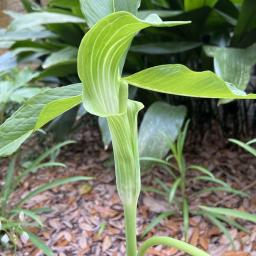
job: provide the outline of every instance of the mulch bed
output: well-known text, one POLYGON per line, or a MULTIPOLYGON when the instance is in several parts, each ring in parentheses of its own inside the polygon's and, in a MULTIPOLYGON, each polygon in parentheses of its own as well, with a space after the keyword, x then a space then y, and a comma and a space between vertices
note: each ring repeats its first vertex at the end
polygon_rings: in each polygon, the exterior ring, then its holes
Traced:
MULTIPOLYGON (((106 152, 101 144, 98 130, 93 126, 88 124, 73 136, 79 143, 65 147, 58 158, 67 165, 66 169, 61 168, 42 170, 35 175, 31 175, 17 192, 16 196, 18 197, 35 187, 54 179, 78 175, 93 176, 94 180, 89 182, 71 183, 43 193, 30 200, 26 207, 32 208, 49 206, 54 211, 42 215, 42 219, 45 225, 42 230, 36 229, 31 230, 38 235, 60 256, 82 256, 86 255, 99 256, 125 256, 124 226, 122 208, 116 190, 113 166, 111 162, 112 157, 110 150, 106 152)), ((201 204, 212 206, 224 206, 256 213, 256 186, 254 186, 256 178, 256 160, 246 153, 232 145, 223 139, 222 135, 216 131, 207 133, 197 143, 190 135, 186 148, 186 157, 189 163, 197 163, 208 168, 218 177, 223 179, 235 188, 247 190, 251 196, 247 198, 231 197, 221 192, 217 194, 213 193, 192 201, 191 208, 201 204)), ((227 238, 214 226, 200 216, 191 216, 190 220, 189 239, 190 243, 206 250, 213 256, 256 256, 256 224, 241 222, 243 226, 248 228, 249 234, 233 229, 229 229, 237 250, 232 249, 227 238)), ((152 193, 143 192, 140 197, 138 211, 138 235, 140 235, 153 218, 161 212, 171 210, 165 199, 152 193)), ((140 242, 153 235, 166 235, 182 239, 182 218, 178 216, 172 216, 160 222, 144 239, 138 238, 140 242)), ((170 185, 171 178, 159 168, 155 168, 142 176, 143 185, 153 185, 156 176, 170 185)), ((40 251, 29 243, 23 245, 15 254, 7 251, 0 252, 0 255, 37 256, 42 255, 40 251)), ((158 246, 151 249, 147 255, 171 256, 186 255, 174 249, 158 246)), ((189 194, 204 186, 202 182, 189 187, 189 194)))

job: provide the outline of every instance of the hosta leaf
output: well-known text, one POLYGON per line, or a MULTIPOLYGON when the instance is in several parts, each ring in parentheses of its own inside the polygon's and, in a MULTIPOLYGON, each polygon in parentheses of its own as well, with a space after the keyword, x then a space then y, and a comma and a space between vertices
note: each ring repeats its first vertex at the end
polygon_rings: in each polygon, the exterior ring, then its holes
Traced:
POLYGON ((34 13, 23 14, 25 15, 20 15, 12 21, 8 28, 9 31, 17 31, 25 29, 30 29, 28 28, 49 24, 70 23, 85 23, 85 20, 81 18, 75 16, 57 13, 45 12, 32 12, 34 13))
POLYGON ((250 78, 250 74, 253 66, 256 62, 256 44, 252 46, 245 49, 231 48, 227 48, 215 47, 209 46, 204 48, 207 54, 214 58, 214 65, 215 73, 225 81, 234 84, 238 89, 245 90, 249 82, 250 78))
POLYGON ((78 49, 74 47, 67 47, 65 48, 53 53, 48 57, 46 59, 42 66, 45 69, 54 65, 62 63, 69 62, 70 60, 74 60, 76 63, 77 53, 78 49))
POLYGON ((76 84, 68 86, 54 89, 49 89, 37 95, 26 102, 24 106, 17 111, 8 119, 0 127, 0 156, 6 156, 11 154, 15 152, 19 147, 32 133, 38 129, 43 125, 59 115, 70 109, 81 102, 81 90, 82 92, 81 84, 76 84))
POLYGON ((50 76, 57 77, 65 77, 72 74, 77 74, 77 63, 76 59, 71 60, 59 63, 51 66, 39 73, 38 77, 36 78, 52 77, 50 76))
POLYGON ((130 13, 124 12, 117 12, 106 17, 98 22, 84 37, 80 46, 78 56, 78 73, 80 78, 84 85, 83 102, 87 111, 98 116, 105 117, 122 113, 126 111, 126 105, 128 90, 126 82, 120 82, 121 74, 120 67, 122 60, 128 49, 133 38, 140 30, 151 26, 160 27, 168 27, 186 24, 187 22, 180 21, 164 22, 156 15, 152 15, 147 18, 147 20, 140 20, 130 13))
POLYGON ((25 100, 33 97, 42 91, 43 90, 39 88, 35 88, 29 87, 31 88, 27 87, 29 88, 23 88, 13 91, 11 95, 10 96, 10 100, 14 102, 20 103, 20 104, 24 102, 25 100))
MULTIPOLYGON (((156 158, 161 159, 166 155, 170 148, 170 142, 174 142, 178 135, 183 124, 186 114, 186 108, 183 106, 172 106, 166 103, 162 102, 157 102, 152 104, 144 116, 143 120, 140 127, 139 134, 139 151, 141 157, 152 157, 156 158)), ((150 166, 150 162, 146 161, 148 162, 143 163, 145 169, 150 166)))
POLYGON ((43 29, 40 27, 36 27, 32 29, 25 29, 17 31, 5 31, 4 33, 0 33, 0 41, 4 41, 6 43, 10 41, 15 41, 32 40, 32 41, 34 40, 46 38, 53 38, 57 36, 53 33, 45 29, 43 29))
MULTIPOLYGON (((233 84, 238 88, 242 90, 245 90, 249 82, 252 68, 256 62, 256 44, 252 46, 245 49, 231 48, 227 48, 213 47, 209 46, 205 48, 206 53, 214 58, 214 65, 215 73, 220 77, 226 81, 233 84)), ((230 102, 230 100, 221 100, 220 103, 225 103, 230 102)))
POLYGON ((17 61, 14 53, 10 52, 8 52, 4 53, 4 54, 0 56, 0 72, 9 70, 13 68, 17 65, 17 61))
POLYGON ((87 24, 91 27, 99 20, 112 13, 119 11, 126 11, 131 13, 136 14, 138 7, 139 9, 140 2, 141 0, 107 0, 101 1, 103 0, 80 0, 81 8, 82 11, 87 20, 87 24))
POLYGON ((189 11, 199 8, 206 6, 212 7, 216 4, 218 0, 185 0, 184 3, 184 7, 185 11, 189 11))
POLYGON ((163 18, 167 18, 172 17, 178 15, 182 13, 182 11, 165 10, 141 10, 140 12, 139 10, 137 15, 140 19, 144 19, 148 16, 152 14, 156 14, 160 17, 163 18))
POLYGON ((180 42, 169 42, 155 43, 151 43, 133 46, 130 50, 134 52, 142 53, 147 54, 171 54, 178 53, 193 49, 198 47, 202 44, 201 43, 195 42, 184 42, 178 41, 180 42))
POLYGON ((238 23, 235 29, 234 34, 233 41, 237 44, 244 39, 245 34, 256 28, 256 14, 255 16, 256 9, 256 5, 254 0, 244 0, 242 6, 239 16, 238 21, 238 23))
POLYGON ((178 64, 168 64, 149 68, 122 79, 126 81, 130 84, 140 88, 165 93, 184 96, 207 98, 236 99, 256 99, 256 94, 247 94, 243 91, 238 89, 234 86, 230 84, 225 82, 213 73, 209 71, 199 72, 195 72, 182 65, 178 64))

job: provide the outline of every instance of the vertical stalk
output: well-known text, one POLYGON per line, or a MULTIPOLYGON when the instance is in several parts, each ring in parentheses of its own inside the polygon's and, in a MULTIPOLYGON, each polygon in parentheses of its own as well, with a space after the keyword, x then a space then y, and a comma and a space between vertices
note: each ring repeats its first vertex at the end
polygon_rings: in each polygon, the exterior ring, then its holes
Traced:
POLYGON ((125 224, 126 242, 126 255, 129 256, 136 256, 137 254, 137 246, 136 227, 136 222, 137 206, 135 202, 134 204, 124 205, 125 224))
POLYGON ((111 135, 115 162, 116 182, 118 192, 124 208, 126 243, 127 250, 126 255, 129 256, 137 256, 136 220, 137 204, 141 188, 140 171, 140 167, 138 145, 137 118, 138 112, 143 106, 141 103, 133 101, 128 101, 127 108, 127 112, 119 115, 107 117, 107 119, 111 135))

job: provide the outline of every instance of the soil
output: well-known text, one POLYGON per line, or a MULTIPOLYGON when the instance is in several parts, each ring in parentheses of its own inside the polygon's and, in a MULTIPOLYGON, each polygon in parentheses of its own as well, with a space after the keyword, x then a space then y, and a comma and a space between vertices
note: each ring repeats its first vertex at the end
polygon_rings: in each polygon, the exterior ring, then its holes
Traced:
MULTIPOLYGON (((44 225, 43 229, 32 228, 31 231, 38 235, 60 256, 82 256, 86 255, 99 256, 125 256, 125 249, 124 228, 122 207, 116 189, 112 154, 110 149, 105 151, 101 141, 99 133, 93 122, 89 122, 72 136, 78 142, 64 148, 59 155, 59 160, 66 164, 67 168, 53 168, 41 170, 35 175, 31 175, 18 190, 14 198, 18 198, 32 189, 46 182, 59 178, 81 175, 94 177, 93 181, 72 183, 50 190, 35 197, 26 204, 26 208, 50 207, 53 211, 41 215, 44 225)), ((206 167, 218 177, 234 187, 248 193, 249 197, 231 196, 224 192, 207 193, 199 197, 194 194, 201 189, 212 185, 204 182, 191 183, 187 192, 191 196, 190 205, 192 209, 197 209, 199 205, 225 207, 247 211, 256 214, 256 159, 227 141, 218 129, 213 127, 212 131, 206 133, 198 140, 190 133, 185 149, 186 153, 186 158, 189 164, 199 164, 206 167)), ((206 250, 213 256, 256 256, 256 225, 245 221, 239 221, 247 229, 248 233, 229 227, 230 233, 234 241, 235 249, 230 245, 229 241, 216 226, 212 225, 209 221, 201 216, 190 215, 189 242, 194 245, 206 250)), ((182 218, 180 214, 174 214, 164 219, 157 225, 142 239, 141 235, 149 223, 162 212, 167 212, 173 210, 164 197, 151 192, 142 192, 139 200, 138 213, 138 239, 139 243, 154 235, 164 235, 183 239, 182 224, 182 218)), ((162 168, 155 168, 142 174, 142 187, 151 186, 157 187, 156 177, 160 179, 170 186, 172 182, 171 178, 162 168)), ((38 256, 43 254, 28 242, 22 244, 15 254, 7 251, 0 252, 1 256, 15 255, 22 256, 38 256)), ((163 256, 172 255, 186 255, 174 249, 158 246, 148 250, 148 255, 156 255, 163 256)), ((189 174, 192 178, 194 173, 189 174)), ((3 172, 6 167, 2 167, 3 172)))

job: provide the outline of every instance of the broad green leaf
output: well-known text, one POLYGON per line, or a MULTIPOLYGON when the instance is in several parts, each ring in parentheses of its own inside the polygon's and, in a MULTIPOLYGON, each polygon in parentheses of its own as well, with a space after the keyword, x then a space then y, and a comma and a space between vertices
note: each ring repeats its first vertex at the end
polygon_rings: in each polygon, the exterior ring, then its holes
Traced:
POLYGON ((232 40, 237 44, 235 45, 239 45, 243 38, 246 34, 247 33, 256 28, 256 14, 255 16, 256 10, 256 5, 254 0, 244 0, 242 6, 238 20, 238 22, 234 32, 234 36, 232 40))
POLYGON ((115 12, 122 11, 126 11, 135 14, 137 13, 137 9, 139 8, 141 0, 107 0, 101 1, 103 0, 80 0, 81 8, 82 11, 87 20, 87 24, 91 27, 98 21, 106 16, 115 12))
POLYGON ((213 73, 209 71, 195 72, 182 65, 178 64, 168 64, 149 68, 139 72, 127 77, 122 79, 128 82, 128 83, 137 87, 153 91, 177 95, 194 97, 207 98, 234 99, 256 99, 256 94, 247 94, 243 91, 230 84, 225 82, 213 73))
POLYGON ((158 16, 162 18, 166 18, 173 17, 182 13, 182 11, 165 10, 142 10, 137 12, 139 13, 137 14, 138 18, 143 19, 144 19, 148 16, 152 14, 157 14, 158 16))
POLYGON ((209 46, 204 48, 207 54, 214 58, 214 67, 215 73, 225 81, 235 85, 238 89, 245 90, 249 82, 252 68, 256 62, 256 44, 252 46, 245 49, 231 48, 227 48, 215 47, 209 46))
MULTIPOLYGON (((152 157, 156 158, 161 159, 166 156, 170 148, 170 142, 174 142, 178 135, 183 124, 186 114, 186 108, 183 106, 172 106, 166 103, 162 102, 157 102, 152 104, 144 116, 139 131, 139 151, 141 157, 152 157)), ((145 169, 149 166, 147 161, 144 165, 145 169)))
POLYGON ((123 114, 108 117, 107 119, 112 139, 115 163, 116 178, 117 188, 119 195, 123 203, 127 205, 131 205, 137 202, 139 195, 141 186, 140 177, 140 167, 138 147, 137 120, 138 113, 143 107, 142 103, 134 101, 129 100, 127 106, 127 111, 123 114))
POLYGON ((139 45, 132 46, 130 50, 133 52, 135 52, 147 54, 153 54, 151 55, 160 54, 173 54, 182 52, 187 51, 198 47, 202 44, 201 43, 195 42, 183 42, 180 41, 176 42, 169 42, 155 43, 151 43, 139 45))
POLYGON ((70 60, 74 60, 72 61, 76 62, 77 54, 78 49, 74 47, 70 47, 70 46, 53 53, 47 57, 45 61, 42 66, 45 69, 54 65, 61 64, 61 63, 70 62, 70 60))
POLYGON ((32 27, 35 27, 48 24, 72 23, 85 23, 85 20, 81 18, 74 16, 64 14, 47 12, 33 12, 35 13, 30 13, 22 15, 14 19, 11 23, 8 28, 9 31, 19 31, 24 29, 28 29, 32 27))
POLYGON ((39 88, 35 88, 31 87, 32 88, 23 88, 13 91, 11 95, 10 96, 10 101, 16 102, 21 104, 22 103, 27 99, 34 97, 36 95, 42 91, 43 90, 39 88))
POLYGON ((16 56, 11 52, 8 52, 4 53, 4 54, 0 56, 0 72, 5 71, 7 71, 15 67, 16 67, 17 63, 16 56))
POLYGON ((43 125, 59 115, 70 109, 76 105, 80 104, 81 100, 81 84, 76 84, 68 86, 54 89, 49 89, 37 95, 26 102, 25 104, 0 126, 0 156, 6 156, 11 154, 15 152, 19 147, 33 132, 37 130, 43 125), (54 106, 54 109, 50 108, 54 106))
POLYGON ((78 176, 73 176, 75 177, 64 178, 55 180, 51 182, 49 182, 35 189, 30 192, 23 198, 17 203, 17 206, 20 206, 25 202, 29 200, 38 194, 39 194, 50 189, 69 183, 73 182, 84 181, 92 180, 93 179, 92 177, 78 176))
POLYGON ((126 111, 128 88, 126 82, 120 82, 121 72, 120 68, 123 58, 127 51, 134 36, 141 30, 150 26, 161 27, 169 27, 186 24, 187 22, 180 21, 164 22, 156 15, 151 15, 145 20, 140 20, 130 13, 124 12, 117 12, 106 17, 101 20, 86 34, 81 43, 78 55, 78 73, 80 78, 84 85, 83 102, 86 110, 91 113, 102 117, 106 117, 119 114, 126 111))
POLYGON ((200 8, 206 6, 212 7, 216 4, 218 0, 184 0, 184 7, 185 11, 189 11, 200 8))
POLYGON ((49 122, 49 120, 53 120, 55 118, 61 114, 59 113, 63 113, 79 104, 81 101, 81 95, 76 96, 72 97, 56 100, 51 102, 44 106, 44 107, 41 111, 37 121, 34 129, 36 130, 41 128, 41 127, 49 122))
POLYGON ((47 77, 67 77, 68 75, 77 74, 77 63, 76 59, 71 59, 71 60, 59 63, 51 66, 39 73, 37 79, 41 79, 47 77))
POLYGON ((248 152, 252 154, 252 155, 256 157, 256 150, 251 146, 246 143, 243 142, 238 140, 233 139, 229 139, 229 141, 235 144, 236 144, 247 151, 248 152))
POLYGON ((53 256, 55 255, 51 249, 38 237, 32 233, 27 231, 25 232, 27 232, 29 236, 29 240, 46 255, 49 256, 53 256))
POLYGON ((25 29, 18 31, 5 31, 1 33, 0 34, 0 41, 4 43, 6 43, 9 41, 13 41, 34 40, 48 38, 53 38, 57 36, 53 33, 49 31, 44 28, 38 27, 34 27, 36 28, 29 29, 25 29))
POLYGON ((212 207, 200 206, 200 208, 210 213, 217 214, 226 215, 224 216, 238 218, 249 221, 256 223, 256 216, 255 214, 251 214, 247 212, 237 210, 233 209, 223 208, 218 208, 212 207))

